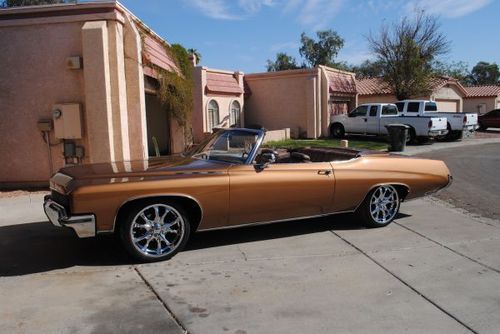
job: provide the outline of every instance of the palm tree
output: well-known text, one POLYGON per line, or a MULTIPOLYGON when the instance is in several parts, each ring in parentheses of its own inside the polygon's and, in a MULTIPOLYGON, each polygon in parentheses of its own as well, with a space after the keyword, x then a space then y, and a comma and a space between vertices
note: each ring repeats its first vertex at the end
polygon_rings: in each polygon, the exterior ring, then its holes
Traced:
POLYGON ((196 64, 197 66, 200 62, 202 57, 198 50, 194 49, 195 48, 191 48, 187 50, 189 54, 194 55, 196 58, 196 64))

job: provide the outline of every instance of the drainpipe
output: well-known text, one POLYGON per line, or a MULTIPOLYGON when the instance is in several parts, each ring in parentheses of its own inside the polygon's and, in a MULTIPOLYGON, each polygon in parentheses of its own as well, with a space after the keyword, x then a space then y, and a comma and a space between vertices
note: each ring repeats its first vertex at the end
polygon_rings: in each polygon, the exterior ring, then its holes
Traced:
POLYGON ((49 132, 45 131, 44 131, 45 140, 47 145, 48 154, 49 166, 49 178, 52 177, 53 171, 53 164, 51 150, 49 132))

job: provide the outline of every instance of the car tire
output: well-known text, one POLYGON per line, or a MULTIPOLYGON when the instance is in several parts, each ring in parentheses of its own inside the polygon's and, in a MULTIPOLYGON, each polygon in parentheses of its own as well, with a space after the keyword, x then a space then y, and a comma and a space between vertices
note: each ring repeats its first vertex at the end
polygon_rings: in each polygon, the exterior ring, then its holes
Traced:
POLYGON ((371 190, 358 210, 358 214, 361 219, 364 226, 370 228, 384 227, 391 223, 395 218, 399 211, 400 205, 400 198, 397 189, 391 185, 382 185, 371 190))
POLYGON ((127 213, 119 231, 121 241, 128 253, 136 259, 142 262, 154 262, 168 260, 185 247, 191 233, 189 217, 181 206, 174 202, 145 201, 133 206, 127 213))
POLYGON ((330 133, 332 138, 343 138, 345 135, 345 130, 342 124, 338 123, 336 123, 332 125, 330 129, 330 133))

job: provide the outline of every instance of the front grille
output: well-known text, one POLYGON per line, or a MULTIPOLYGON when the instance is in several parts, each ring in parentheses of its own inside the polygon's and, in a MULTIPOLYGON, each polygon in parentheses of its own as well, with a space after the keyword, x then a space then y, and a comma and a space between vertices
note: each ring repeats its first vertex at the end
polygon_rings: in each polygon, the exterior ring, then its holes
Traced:
POLYGON ((51 197, 53 201, 61 205, 69 212, 70 208, 70 198, 68 195, 64 195, 60 193, 53 190, 51 192, 51 197))

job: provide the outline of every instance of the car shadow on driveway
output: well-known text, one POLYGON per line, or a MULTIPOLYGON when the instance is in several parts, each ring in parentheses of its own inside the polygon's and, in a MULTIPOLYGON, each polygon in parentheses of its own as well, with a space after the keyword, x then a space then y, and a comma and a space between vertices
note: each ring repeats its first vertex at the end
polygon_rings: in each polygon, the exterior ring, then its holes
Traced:
MULTIPOLYGON (((0 227, 0 276, 13 276, 40 273, 77 266, 106 266, 129 265, 137 263, 126 254, 117 237, 113 235, 101 236, 97 238, 79 239, 71 230, 54 227, 48 222, 34 222, 0 227)), ((206 231, 194 234, 185 249, 190 251, 263 240, 268 240, 322 232, 330 230, 346 230, 363 229, 355 215, 348 214, 320 218, 285 222, 266 225, 241 227, 242 228, 206 231)), ((400 218, 407 216, 400 213, 400 218)))

